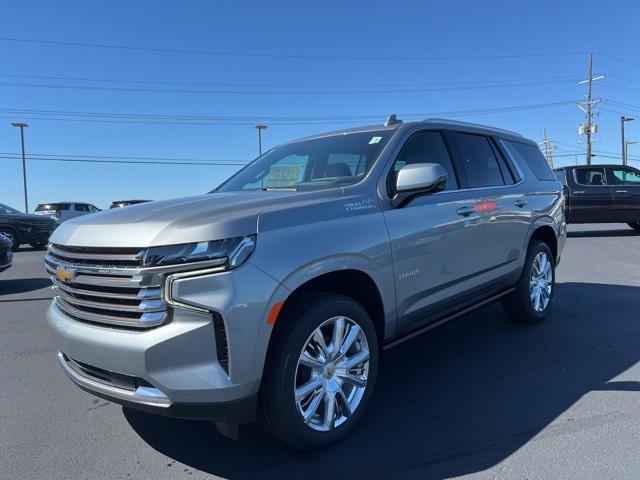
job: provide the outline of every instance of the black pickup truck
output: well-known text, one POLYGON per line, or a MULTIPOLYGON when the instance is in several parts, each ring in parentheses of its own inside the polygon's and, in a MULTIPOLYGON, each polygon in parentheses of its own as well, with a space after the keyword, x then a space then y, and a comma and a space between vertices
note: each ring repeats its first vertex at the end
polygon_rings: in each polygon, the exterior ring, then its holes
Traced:
POLYGON ((566 215, 567 223, 626 223, 636 230, 640 230, 640 170, 632 167, 619 165, 587 165, 583 166, 573 166, 554 169, 555 176, 564 186, 566 201, 566 215))

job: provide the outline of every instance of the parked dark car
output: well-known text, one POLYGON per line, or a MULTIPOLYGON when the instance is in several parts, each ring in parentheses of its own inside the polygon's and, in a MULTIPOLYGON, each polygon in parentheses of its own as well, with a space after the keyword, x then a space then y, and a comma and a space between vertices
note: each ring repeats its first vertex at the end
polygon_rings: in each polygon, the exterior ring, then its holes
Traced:
POLYGON ((111 209, 116 208, 120 208, 136 204, 145 203, 149 202, 151 200, 143 200, 137 199, 135 200, 123 200, 113 201, 110 207, 109 208, 111 209))
POLYGON ((13 244, 13 250, 17 250, 21 244, 28 244, 35 248, 41 248, 47 244, 49 236, 57 226, 57 222, 52 218, 29 214, 22 213, 15 209, 4 204, 0 204, 0 234, 10 239, 13 244))
POLYGON ((7 270, 12 264, 13 255, 12 248, 12 241, 8 238, 0 234, 0 272, 7 270))
POLYGON ((557 178, 563 185, 566 198, 566 218, 568 223, 626 223, 636 230, 640 230, 640 170, 632 167, 620 165, 586 165, 559 168, 554 170, 557 178))

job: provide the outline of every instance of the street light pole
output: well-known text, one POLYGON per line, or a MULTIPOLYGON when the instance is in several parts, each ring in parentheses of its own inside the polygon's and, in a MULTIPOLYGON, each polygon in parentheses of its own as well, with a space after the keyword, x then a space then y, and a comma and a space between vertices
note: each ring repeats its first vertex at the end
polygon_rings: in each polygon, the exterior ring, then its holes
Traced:
POLYGON ((625 123, 635 119, 631 117, 621 116, 620 119, 621 125, 621 129, 622 161, 622 165, 628 165, 627 152, 625 138, 625 123))
POLYGON ((261 132, 269 126, 260 124, 255 126, 258 132, 258 141, 259 151, 259 155, 262 155, 262 136, 261 132))
POLYGON ((624 152, 623 165, 627 165, 628 151, 628 146, 632 144, 636 144, 638 142, 636 141, 625 141, 624 146, 624 152))
POLYGON ((27 180, 26 171, 26 159, 25 155, 24 132, 24 128, 29 126, 25 123, 12 123, 12 127, 20 128, 21 144, 22 157, 23 177, 24 200, 25 208, 25 213, 29 213, 28 206, 27 180))

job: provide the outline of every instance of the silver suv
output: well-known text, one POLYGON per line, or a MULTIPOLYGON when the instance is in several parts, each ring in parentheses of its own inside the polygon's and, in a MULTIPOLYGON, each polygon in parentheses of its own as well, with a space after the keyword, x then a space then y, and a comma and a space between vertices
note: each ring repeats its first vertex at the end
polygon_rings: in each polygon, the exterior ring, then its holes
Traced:
POLYGON ((275 437, 300 450, 322 447, 346 435, 361 418, 373 394, 381 351, 487 303, 500 299, 511 318, 533 324, 548 316, 554 296, 554 272, 566 238, 562 190, 535 143, 513 132, 444 120, 403 123, 390 116, 387 124, 322 134, 273 148, 237 173, 210 194, 115 209, 66 221, 53 234, 45 262, 54 284, 55 298, 47 313, 63 369, 78 387, 111 401, 158 414, 215 421, 221 433, 237 436, 238 426, 258 419, 275 437))

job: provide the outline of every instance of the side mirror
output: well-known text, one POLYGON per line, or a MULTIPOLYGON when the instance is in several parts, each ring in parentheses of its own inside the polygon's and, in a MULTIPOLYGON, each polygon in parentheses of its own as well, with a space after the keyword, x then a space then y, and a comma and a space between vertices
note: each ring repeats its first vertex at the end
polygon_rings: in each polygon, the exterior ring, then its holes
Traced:
POLYGON ((405 202, 416 195, 428 193, 433 193, 444 190, 448 176, 447 172, 442 165, 434 163, 417 163, 403 166, 397 173, 396 186, 396 194, 391 201, 394 208, 402 206, 405 202))

